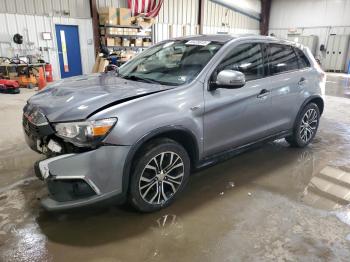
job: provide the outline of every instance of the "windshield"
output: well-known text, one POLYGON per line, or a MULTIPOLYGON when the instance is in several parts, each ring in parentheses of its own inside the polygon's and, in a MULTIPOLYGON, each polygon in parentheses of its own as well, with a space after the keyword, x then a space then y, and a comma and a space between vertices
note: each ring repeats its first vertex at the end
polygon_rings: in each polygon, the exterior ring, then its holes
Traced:
POLYGON ((208 41, 184 40, 180 40, 176 41, 170 41, 151 47, 124 65, 119 70, 119 76, 123 78, 139 81, 169 85, 179 85, 191 82, 200 72, 220 48, 222 44, 208 41))

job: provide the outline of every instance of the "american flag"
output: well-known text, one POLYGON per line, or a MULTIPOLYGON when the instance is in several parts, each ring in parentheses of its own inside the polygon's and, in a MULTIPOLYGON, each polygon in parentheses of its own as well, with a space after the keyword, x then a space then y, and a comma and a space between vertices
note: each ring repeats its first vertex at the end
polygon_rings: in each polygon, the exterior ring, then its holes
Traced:
POLYGON ((158 14, 162 5, 164 0, 128 0, 128 8, 130 8, 132 13, 132 16, 136 16, 140 14, 144 14, 147 17, 156 17, 158 14))

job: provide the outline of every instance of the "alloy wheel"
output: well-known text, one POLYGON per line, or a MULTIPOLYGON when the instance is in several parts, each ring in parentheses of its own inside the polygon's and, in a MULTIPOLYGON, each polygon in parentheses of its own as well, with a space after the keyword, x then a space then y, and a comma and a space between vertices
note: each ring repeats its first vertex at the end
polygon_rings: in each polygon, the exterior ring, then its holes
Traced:
POLYGON ((139 193, 143 200, 150 204, 154 205, 158 204, 162 204, 170 199, 178 190, 182 183, 184 175, 184 163, 180 156, 173 152, 167 151, 159 154, 152 158, 147 164, 143 170, 139 182, 139 193))
POLYGON ((312 109, 307 110, 302 118, 299 134, 302 141, 306 143, 311 139, 316 131, 318 124, 318 114, 316 110, 311 108, 312 109))

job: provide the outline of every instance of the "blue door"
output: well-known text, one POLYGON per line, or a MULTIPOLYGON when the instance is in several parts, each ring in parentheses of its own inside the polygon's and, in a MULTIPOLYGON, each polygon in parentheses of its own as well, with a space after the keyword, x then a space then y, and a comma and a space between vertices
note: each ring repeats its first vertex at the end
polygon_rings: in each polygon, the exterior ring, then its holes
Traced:
POLYGON ((56 25, 56 34, 58 50, 60 67, 61 74, 61 78, 65 78, 73 76, 82 75, 82 69, 80 48, 79 37, 78 26, 70 25, 56 25))

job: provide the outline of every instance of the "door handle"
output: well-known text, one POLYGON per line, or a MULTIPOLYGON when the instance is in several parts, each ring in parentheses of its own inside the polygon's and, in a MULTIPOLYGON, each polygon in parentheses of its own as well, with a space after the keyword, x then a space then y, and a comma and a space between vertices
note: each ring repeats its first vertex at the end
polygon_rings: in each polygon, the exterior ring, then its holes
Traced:
POLYGON ((270 93, 270 91, 266 89, 262 89, 258 95, 257 94, 257 98, 262 98, 266 96, 270 93))
POLYGON ((298 83, 299 86, 303 85, 307 80, 303 77, 302 76, 298 83))

